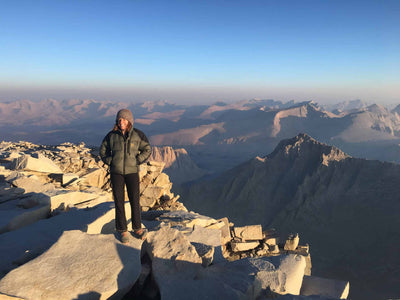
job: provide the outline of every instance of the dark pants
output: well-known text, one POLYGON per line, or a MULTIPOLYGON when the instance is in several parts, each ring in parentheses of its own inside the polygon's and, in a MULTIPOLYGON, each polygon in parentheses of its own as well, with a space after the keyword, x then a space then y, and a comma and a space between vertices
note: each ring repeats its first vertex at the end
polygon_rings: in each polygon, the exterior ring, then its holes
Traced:
POLYGON ((139 192, 140 194, 139 185, 139 177, 138 173, 134 173, 125 175, 111 173, 111 182, 115 207, 116 216, 115 218, 116 230, 120 232, 127 231, 127 224, 125 212, 125 194, 124 187, 126 184, 127 192, 131 208, 132 229, 137 230, 141 228, 141 212, 140 201, 139 192))

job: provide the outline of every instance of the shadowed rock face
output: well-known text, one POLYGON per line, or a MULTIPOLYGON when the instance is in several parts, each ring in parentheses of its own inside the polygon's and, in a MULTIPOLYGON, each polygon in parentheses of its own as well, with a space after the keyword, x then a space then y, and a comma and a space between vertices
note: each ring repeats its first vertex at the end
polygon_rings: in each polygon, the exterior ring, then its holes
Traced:
POLYGON ((233 221, 239 224, 244 224, 243 221, 250 219, 257 223, 269 225, 280 211, 289 203, 304 180, 322 166, 326 167, 330 162, 344 159, 348 156, 337 148, 322 144, 303 133, 292 139, 282 141, 271 154, 263 158, 258 157, 227 172, 215 179, 204 181, 198 184, 194 184, 185 194, 185 203, 191 208, 217 215, 228 214, 233 221))
POLYGON ((344 278, 350 281, 352 286, 351 296, 362 299, 376 299, 376 297, 392 297, 400 294, 399 285, 395 282, 399 279, 398 271, 393 267, 400 264, 399 256, 393 254, 393 249, 400 247, 400 236, 398 232, 400 207, 400 165, 354 158, 350 157, 338 149, 318 142, 307 135, 301 134, 294 138, 282 141, 271 154, 263 158, 256 158, 233 169, 216 178, 193 185, 181 194, 187 207, 214 217, 219 217, 223 214, 238 225, 246 223, 260 224, 277 228, 281 233, 297 232, 309 242, 312 247, 313 262, 315 263, 314 273, 335 278, 344 278))

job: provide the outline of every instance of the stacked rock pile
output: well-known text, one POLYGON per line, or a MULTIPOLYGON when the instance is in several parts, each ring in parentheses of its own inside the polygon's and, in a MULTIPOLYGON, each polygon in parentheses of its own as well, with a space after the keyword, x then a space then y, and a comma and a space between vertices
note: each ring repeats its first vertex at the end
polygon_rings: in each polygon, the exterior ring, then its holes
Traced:
POLYGON ((299 234, 290 234, 285 241, 281 244, 279 236, 275 229, 270 229, 263 231, 261 225, 252 225, 240 227, 236 227, 230 222, 230 241, 226 244, 225 251, 227 259, 234 260, 250 257, 263 256, 278 256, 284 254, 295 254, 304 256, 306 263, 305 275, 311 275, 311 258, 309 250, 309 245, 299 245, 299 234))
POLYGON ((178 210, 186 210, 186 209, 181 202, 177 201, 180 197, 171 192, 172 184, 167 174, 163 173, 164 163, 162 162, 149 161, 148 163, 140 166, 139 179, 140 177, 140 202, 142 207, 142 211, 155 210, 167 210, 171 211, 178 210))

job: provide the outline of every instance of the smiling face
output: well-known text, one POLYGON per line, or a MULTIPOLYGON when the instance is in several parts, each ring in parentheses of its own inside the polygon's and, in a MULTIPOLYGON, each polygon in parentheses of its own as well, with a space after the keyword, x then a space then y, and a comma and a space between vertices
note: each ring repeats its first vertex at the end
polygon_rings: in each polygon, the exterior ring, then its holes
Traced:
POLYGON ((126 131, 128 127, 129 121, 123 118, 119 118, 121 119, 118 119, 118 126, 123 133, 125 133, 125 131, 126 131))

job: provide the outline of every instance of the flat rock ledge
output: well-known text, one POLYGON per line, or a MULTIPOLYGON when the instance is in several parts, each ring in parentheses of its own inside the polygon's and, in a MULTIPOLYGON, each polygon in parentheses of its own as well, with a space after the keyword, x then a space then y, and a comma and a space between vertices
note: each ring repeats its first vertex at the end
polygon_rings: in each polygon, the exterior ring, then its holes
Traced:
POLYGON ((142 242, 133 238, 128 245, 121 245, 113 235, 91 235, 77 230, 73 231, 65 231, 57 242, 47 251, 42 255, 7 274, 0 282, 0 291, 5 294, 13 295, 26 299, 76 299, 82 297, 86 299, 107 299, 113 295, 121 297, 130 290, 138 277, 141 269, 140 252, 142 242))

